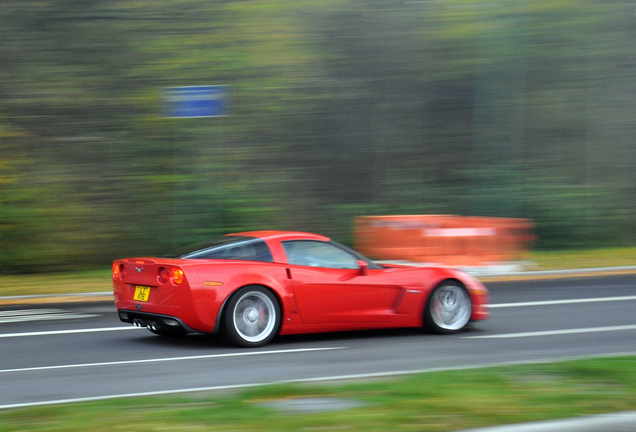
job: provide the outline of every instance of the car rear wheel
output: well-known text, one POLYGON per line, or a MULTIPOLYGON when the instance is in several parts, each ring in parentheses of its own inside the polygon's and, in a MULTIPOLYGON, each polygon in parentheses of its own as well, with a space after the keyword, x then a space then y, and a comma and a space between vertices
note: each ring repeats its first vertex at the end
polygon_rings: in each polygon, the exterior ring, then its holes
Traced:
POLYGON ((459 331, 464 328, 469 321, 472 311, 472 306, 470 297, 465 288, 455 281, 445 281, 434 289, 427 302, 424 313, 424 322, 425 328, 436 333, 453 333, 459 331))
POLYGON ((249 286, 240 289, 232 295, 225 310, 223 324, 223 333, 226 340, 231 344, 242 347, 258 347, 266 344, 276 335, 280 320, 280 308, 274 295, 267 288, 256 286, 249 286))

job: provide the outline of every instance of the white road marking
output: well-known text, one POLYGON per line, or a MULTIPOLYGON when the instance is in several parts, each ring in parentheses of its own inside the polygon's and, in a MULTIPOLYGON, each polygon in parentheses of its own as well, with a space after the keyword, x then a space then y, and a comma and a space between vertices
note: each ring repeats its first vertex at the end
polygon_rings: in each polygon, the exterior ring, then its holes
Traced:
POLYGON ((0 323, 25 322, 35 321, 56 320, 88 318, 98 316, 93 314, 70 313, 60 309, 31 309, 27 310, 20 310, 0 311, 0 323))
POLYGON ((45 331, 34 332, 16 333, 0 334, 0 338, 28 337, 33 336, 46 336, 51 335, 74 334, 83 333, 106 332, 112 331, 133 330, 139 330, 143 328, 132 326, 123 326, 119 327, 96 328, 90 329, 73 329, 67 330, 45 331))
POLYGON ((540 331, 533 332, 513 333, 488 335, 472 336, 467 336, 461 338, 465 339, 490 339, 513 338, 547 336, 572 334, 585 333, 619 331, 636 330, 636 325, 622 325, 620 326, 613 326, 575 329, 540 331))
POLYGON ((10 317, 20 315, 29 315, 49 313, 54 313, 60 311, 59 309, 31 309, 27 310, 14 310, 0 311, 0 318, 5 317, 10 317))
POLYGON ((39 321, 60 320, 75 319, 84 318, 88 318, 96 316, 91 314, 57 314, 53 315, 32 315, 27 317, 23 316, 0 318, 0 323, 25 322, 39 321))
POLYGON ((244 351, 231 353, 176 357, 158 358, 135 360, 131 360, 104 362, 77 364, 33 367, 0 370, 0 373, 12 373, 21 372, 42 371, 60 369, 67 369, 91 367, 110 366, 128 365, 152 363, 181 361, 207 359, 268 355, 283 354, 288 354, 323 351, 348 349, 345 347, 324 347, 320 348, 309 348, 280 350, 258 351, 244 351))
POLYGON ((596 298, 574 299, 555 300, 547 301, 519 302, 521 303, 504 303, 487 305, 490 308, 504 308, 519 307, 540 306, 557 305, 566 304, 589 303, 621 301, 629 301, 636 300, 636 296, 620 296, 618 297, 604 297, 596 298))

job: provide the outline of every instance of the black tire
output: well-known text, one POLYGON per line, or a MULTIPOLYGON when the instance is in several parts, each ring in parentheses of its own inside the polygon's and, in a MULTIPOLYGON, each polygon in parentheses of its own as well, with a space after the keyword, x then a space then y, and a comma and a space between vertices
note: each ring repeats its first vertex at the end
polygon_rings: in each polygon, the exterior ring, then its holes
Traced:
POLYGON ((472 310, 472 304, 470 296, 466 289, 458 282, 449 280, 441 283, 432 291, 427 301, 424 312, 424 328, 429 331, 436 333, 443 334, 455 333, 460 331, 469 323, 472 310))
POLYGON ((240 289, 231 296, 224 310, 221 330, 224 338, 230 344, 241 347, 259 347, 265 345, 275 337, 278 331, 281 319, 280 307, 276 298, 270 290, 260 286, 248 286, 240 289))

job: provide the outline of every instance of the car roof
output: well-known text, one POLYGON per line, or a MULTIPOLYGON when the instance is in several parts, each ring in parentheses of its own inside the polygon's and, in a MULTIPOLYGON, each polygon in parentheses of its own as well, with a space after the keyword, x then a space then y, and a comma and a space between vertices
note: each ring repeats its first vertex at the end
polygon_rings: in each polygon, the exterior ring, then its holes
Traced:
POLYGON ((327 241, 331 241, 328 237, 318 234, 310 233, 306 232, 290 231, 266 230, 260 231, 253 231, 229 234, 227 236, 243 236, 260 238, 264 240, 276 240, 280 241, 297 240, 306 240, 327 241))

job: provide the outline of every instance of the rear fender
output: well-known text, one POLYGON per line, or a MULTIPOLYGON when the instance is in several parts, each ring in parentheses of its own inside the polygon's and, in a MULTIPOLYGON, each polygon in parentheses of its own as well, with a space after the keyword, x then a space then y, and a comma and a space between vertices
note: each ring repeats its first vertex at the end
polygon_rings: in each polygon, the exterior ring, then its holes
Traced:
POLYGON ((269 267, 270 272, 262 272, 238 273, 231 276, 225 284, 229 289, 223 291, 222 298, 217 298, 217 304, 220 304, 216 315, 213 334, 220 332, 221 321, 227 302, 236 291, 246 286, 260 286, 267 289, 273 293, 277 300, 281 309, 281 325, 287 312, 296 312, 295 303, 291 286, 291 281, 287 279, 287 273, 284 267, 269 267))
MULTIPOLYGON (((213 334, 218 334, 221 332, 222 322, 223 316, 226 310, 226 306, 233 294, 239 290, 244 287, 244 286, 239 287, 228 295, 223 302, 217 314, 214 327, 213 334)), ((272 293, 276 299, 280 308, 281 312, 281 321, 279 325, 279 332, 282 325, 285 314, 285 306, 278 292, 274 290, 268 286, 261 284, 247 284, 246 286, 258 286, 266 289, 272 293)), ((294 305, 293 297, 289 300, 294 305)))
POLYGON ((248 273, 243 271, 245 263, 224 263, 217 272, 208 263, 194 262, 188 265, 183 265, 190 284, 198 320, 203 323, 207 332, 216 333, 219 326, 219 321, 226 303, 233 293, 240 288, 249 285, 261 285, 272 291, 280 301, 282 307, 286 306, 280 299, 285 298, 288 291, 285 286, 286 274, 285 267, 270 265, 256 265, 254 270, 248 273))

